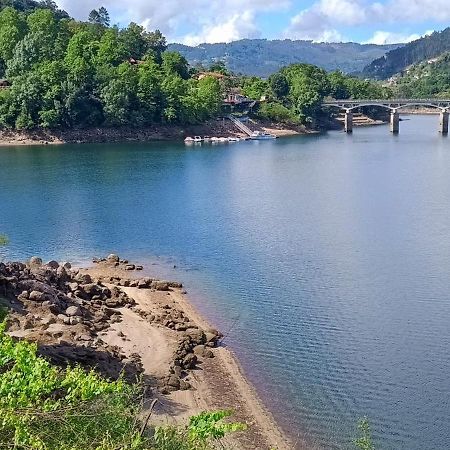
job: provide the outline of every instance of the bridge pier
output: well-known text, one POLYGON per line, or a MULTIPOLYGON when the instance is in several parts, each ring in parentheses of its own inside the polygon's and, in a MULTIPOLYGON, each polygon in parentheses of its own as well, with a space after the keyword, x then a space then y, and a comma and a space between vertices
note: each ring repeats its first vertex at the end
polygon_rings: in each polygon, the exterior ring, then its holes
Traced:
POLYGON ((353 131, 353 115, 352 111, 346 111, 345 114, 345 132, 348 133, 352 133, 353 131))
POLYGON ((391 112, 390 119, 390 129, 391 133, 396 134, 400 133, 399 132, 399 123, 400 121, 399 114, 396 110, 392 110, 391 112))
POLYGON ((444 135, 448 135, 449 129, 449 112, 447 111, 442 111, 440 114, 439 132, 443 134, 444 135))

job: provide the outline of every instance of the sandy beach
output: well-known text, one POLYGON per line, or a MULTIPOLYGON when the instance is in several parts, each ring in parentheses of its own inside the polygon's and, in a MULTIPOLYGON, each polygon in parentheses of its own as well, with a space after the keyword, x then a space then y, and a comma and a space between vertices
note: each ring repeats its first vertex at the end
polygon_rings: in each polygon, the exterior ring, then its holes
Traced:
MULTIPOLYGON (((199 368, 190 371, 187 381, 192 385, 192 389, 176 391, 166 395, 160 395, 155 410, 155 420, 160 423, 185 423, 190 416, 205 410, 230 409, 234 411, 233 419, 247 423, 249 427, 246 431, 229 438, 227 444, 236 449, 274 449, 281 450, 293 448, 293 444, 288 439, 276 423, 272 415, 264 406, 252 385, 247 381, 239 364, 233 353, 223 345, 213 349, 214 358, 200 358, 199 368)), ((168 307, 183 311, 186 316, 201 329, 206 330, 211 328, 207 321, 198 313, 190 303, 182 288, 173 288, 167 292, 144 290, 133 287, 121 288, 137 303, 136 308, 130 309, 125 308, 121 309, 123 321, 114 324, 102 334, 102 339, 109 344, 120 347, 124 354, 129 355, 136 353, 140 354, 145 375, 161 377, 167 374, 177 343, 177 332, 161 325, 146 322, 135 310, 159 314, 168 307)), ((118 277, 129 276, 120 269, 98 266, 82 269, 94 278, 118 277)))
POLYGON ((164 281, 143 276, 142 268, 117 258, 97 260, 92 267, 76 268, 53 261, 45 264, 38 258, 32 258, 29 264, 15 263, 0 264, 0 282, 5 282, 4 291, 10 308, 8 332, 13 336, 36 342, 40 353, 59 365, 74 364, 95 368, 107 376, 116 377, 123 371, 126 377, 141 378, 146 388, 146 404, 157 398, 151 423, 185 425, 190 417, 204 411, 233 410, 232 420, 247 423, 248 430, 230 435, 225 443, 228 449, 255 450, 306 448, 297 442, 293 444, 285 435, 246 378, 235 356, 221 341, 221 335, 192 306, 181 283, 164 281))

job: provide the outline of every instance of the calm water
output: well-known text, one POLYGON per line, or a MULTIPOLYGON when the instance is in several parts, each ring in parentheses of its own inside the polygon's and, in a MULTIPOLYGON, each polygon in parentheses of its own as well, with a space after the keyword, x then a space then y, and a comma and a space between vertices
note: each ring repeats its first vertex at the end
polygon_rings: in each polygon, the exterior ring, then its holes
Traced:
POLYGON ((437 135, 437 117, 417 117, 401 123, 401 134, 394 138, 385 127, 357 129, 352 137, 335 131, 322 136, 281 139, 275 142, 251 142, 225 146, 186 148, 179 144, 98 145, 0 149, 0 228, 12 241, 4 256, 23 259, 33 255, 79 261, 114 251, 131 259, 156 262, 152 270, 185 282, 199 309, 227 334, 227 343, 236 351, 245 369, 269 407, 292 434, 301 434, 320 448, 351 449, 357 418, 368 415, 381 449, 433 450, 450 448, 450 157, 450 140, 437 135))

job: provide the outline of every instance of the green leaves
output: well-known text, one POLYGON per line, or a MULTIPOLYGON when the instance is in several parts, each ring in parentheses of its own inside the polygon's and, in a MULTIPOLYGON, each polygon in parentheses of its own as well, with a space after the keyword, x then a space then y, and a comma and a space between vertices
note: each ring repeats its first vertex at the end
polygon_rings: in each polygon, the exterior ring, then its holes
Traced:
POLYGON ((8 240, 7 236, 3 235, 0 234, 0 247, 3 246, 7 245, 9 242, 9 238, 8 240))
POLYGON ((372 438, 370 426, 368 419, 365 417, 358 422, 358 429, 360 434, 359 438, 355 440, 356 447, 360 450, 375 450, 375 447, 373 443, 372 438))
POLYGON ((189 422, 188 431, 190 439, 194 441, 206 441, 211 438, 215 440, 223 438, 226 434, 238 431, 242 431, 247 429, 247 425, 242 423, 227 423, 223 422, 224 419, 230 417, 233 411, 225 410, 224 411, 208 412, 203 412, 196 416, 191 417, 189 422))

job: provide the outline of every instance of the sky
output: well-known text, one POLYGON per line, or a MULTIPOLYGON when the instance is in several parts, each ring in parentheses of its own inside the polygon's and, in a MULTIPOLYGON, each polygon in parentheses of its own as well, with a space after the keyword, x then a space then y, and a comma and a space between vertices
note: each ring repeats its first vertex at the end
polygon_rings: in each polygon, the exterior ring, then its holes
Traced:
POLYGON ((176 42, 192 45, 203 43, 227 42, 247 38, 288 39, 305 39, 320 42, 353 42, 382 44, 389 43, 408 42, 433 31, 443 29, 450 25, 450 0, 57 0, 56 3, 77 19, 86 19, 90 10, 105 6, 110 14, 112 24, 124 26, 131 21, 141 24, 150 30, 160 29, 170 42, 176 42))

